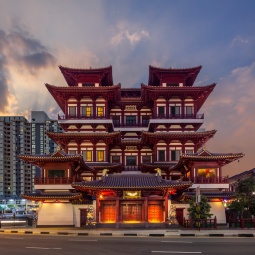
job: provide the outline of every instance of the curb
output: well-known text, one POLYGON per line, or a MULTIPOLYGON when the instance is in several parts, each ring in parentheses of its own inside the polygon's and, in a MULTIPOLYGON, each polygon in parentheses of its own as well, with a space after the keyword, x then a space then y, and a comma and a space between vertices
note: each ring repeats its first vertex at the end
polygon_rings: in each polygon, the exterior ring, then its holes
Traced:
POLYGON ((255 234, 251 233, 210 233, 176 233, 172 234, 166 233, 142 233, 144 232, 138 233, 128 233, 122 232, 124 233, 116 232, 118 233, 112 232, 103 232, 94 233, 96 232, 91 233, 87 232, 55 232, 43 231, 39 232, 35 231, 10 230, 0 230, 0 234, 25 234, 29 235, 33 234, 46 235, 54 235, 65 236, 69 235, 84 236, 105 236, 126 237, 169 237, 167 238, 176 237, 255 237, 255 234))

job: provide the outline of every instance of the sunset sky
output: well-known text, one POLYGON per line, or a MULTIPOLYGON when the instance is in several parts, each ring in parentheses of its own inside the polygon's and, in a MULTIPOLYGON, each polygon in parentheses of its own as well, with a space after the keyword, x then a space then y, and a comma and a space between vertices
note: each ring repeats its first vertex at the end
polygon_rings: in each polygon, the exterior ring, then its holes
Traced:
POLYGON ((141 83, 148 83, 148 65, 159 67, 186 68, 202 65, 203 67, 194 85, 200 86, 217 83, 216 87, 200 111, 205 114, 205 122, 202 127, 208 130, 216 129, 217 133, 206 145, 206 149, 212 152, 222 152, 245 153, 244 158, 225 167, 223 171, 230 176, 255 167, 255 5, 255 0, 142 0, 7 0, 0 0, 0 115, 23 115, 30 119, 30 110, 43 110, 52 118, 56 119, 59 108, 45 87, 45 83, 64 87, 66 84, 58 68, 59 65, 77 68, 102 67, 112 65, 114 84, 121 83, 123 87, 139 87, 141 83))

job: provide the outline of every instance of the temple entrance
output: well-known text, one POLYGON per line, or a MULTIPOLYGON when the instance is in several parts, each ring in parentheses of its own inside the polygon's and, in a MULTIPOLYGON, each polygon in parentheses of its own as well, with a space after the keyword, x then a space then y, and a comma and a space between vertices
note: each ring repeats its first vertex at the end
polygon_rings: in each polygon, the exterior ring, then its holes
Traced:
POLYGON ((116 207, 115 203, 104 203, 102 204, 101 217, 101 222, 108 223, 112 223, 116 222, 116 207))
POLYGON ((126 156, 126 165, 129 166, 136 166, 136 156, 126 156))
POLYGON ((183 225, 183 214, 184 216, 183 212, 184 208, 176 208, 176 219, 180 225, 183 225))
POLYGON ((163 213, 162 206, 158 204, 151 204, 153 205, 148 205, 148 221, 151 222, 162 222, 163 220, 163 213))
POLYGON ((123 223, 124 222, 141 222, 142 220, 142 204, 122 204, 121 209, 121 214, 123 223))

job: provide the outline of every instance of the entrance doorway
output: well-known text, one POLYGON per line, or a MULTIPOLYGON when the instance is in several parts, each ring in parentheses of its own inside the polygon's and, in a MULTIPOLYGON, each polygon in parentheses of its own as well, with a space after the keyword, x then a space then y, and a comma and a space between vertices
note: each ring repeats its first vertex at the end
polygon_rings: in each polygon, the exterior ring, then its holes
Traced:
POLYGON ((142 220, 142 204, 122 204, 121 209, 122 221, 125 222, 141 222, 142 220))
POLYGON ((86 226, 87 222, 87 209, 80 209, 80 227, 86 226))
POLYGON ((126 165, 129 166, 136 166, 136 156, 126 156, 126 165))
POLYGON ((151 204, 153 205, 148 205, 148 221, 151 222, 162 222, 163 220, 163 213, 162 206, 158 204, 151 204))
POLYGON ((176 219, 180 225, 183 225, 183 217, 184 213, 183 212, 184 208, 176 208, 176 219))
POLYGON ((102 205, 101 218, 101 222, 108 223, 112 223, 116 222, 116 207, 115 203, 103 203, 102 205))

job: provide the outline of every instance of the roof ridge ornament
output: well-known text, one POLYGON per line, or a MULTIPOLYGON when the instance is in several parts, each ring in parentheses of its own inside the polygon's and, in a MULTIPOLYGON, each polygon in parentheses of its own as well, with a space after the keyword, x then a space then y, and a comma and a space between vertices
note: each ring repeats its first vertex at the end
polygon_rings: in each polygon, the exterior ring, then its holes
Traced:
POLYGON ((106 180, 107 175, 108 176, 109 169, 103 169, 102 174, 102 179, 104 183, 106 180))
POLYGON ((155 168, 157 169, 153 169, 157 172, 156 175, 157 176, 161 176, 161 169, 159 168, 155 168))

